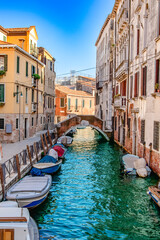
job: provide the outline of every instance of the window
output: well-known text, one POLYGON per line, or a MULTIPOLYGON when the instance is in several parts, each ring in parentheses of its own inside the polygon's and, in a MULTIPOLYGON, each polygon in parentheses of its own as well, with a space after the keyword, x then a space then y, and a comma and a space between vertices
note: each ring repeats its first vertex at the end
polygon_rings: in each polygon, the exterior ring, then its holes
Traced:
POLYGON ((60 101, 60 107, 64 107, 65 106, 64 102, 64 98, 61 98, 60 101))
POLYGON ((70 110, 71 99, 69 97, 68 100, 68 110, 70 110))
POLYGON ((28 89, 26 87, 26 100, 25 98, 26 102, 25 100, 26 104, 28 104, 28 89))
POLYGON ((158 1, 158 37, 160 34, 160 1, 158 1))
POLYGON ((154 125, 153 136, 153 148, 158 151, 159 151, 159 129, 160 123, 158 121, 154 121, 154 125))
POLYGON ((20 58, 21 57, 17 56, 17 73, 21 72, 20 71, 20 58))
POLYGON ((126 96, 126 80, 122 82, 120 86, 121 86, 121 94, 122 96, 126 96))
POLYGON ((145 141, 145 120, 141 120, 141 143, 144 143, 145 141))
POLYGON ((5 95, 4 84, 0 84, 0 103, 4 103, 5 101, 5 95))
POLYGON ((34 73, 35 75, 35 66, 32 65, 31 68, 31 75, 32 77, 34 73))
POLYGON ((19 127, 19 119, 17 117, 16 122, 16 129, 20 128, 19 127))
POLYGON ((156 73, 155 86, 155 92, 158 92, 160 88, 160 78, 159 80, 160 76, 160 71, 159 73, 160 69, 160 63, 159 59, 157 60, 156 61, 156 73))
POLYGON ((28 77, 28 62, 26 62, 26 77, 28 77))
POLYGON ((78 108, 78 99, 76 99, 75 102, 75 110, 79 109, 78 108))
POLYGON ((147 86, 147 66, 143 68, 142 69, 142 75, 141 80, 142 78, 141 83, 141 94, 142 96, 146 96, 146 92, 147 88, 146 90, 147 86))
POLYGON ((52 61, 50 61, 50 69, 52 72, 52 61))
POLYGON ((135 75, 135 79, 134 90, 134 97, 138 97, 139 89, 139 73, 138 71, 135 75))
POLYGON ((4 118, 0 118, 0 129, 4 129, 4 118))
POLYGON ((133 96, 133 76, 131 76, 130 79, 130 98, 134 97, 133 96))
POLYGON ((6 36, 4 34, 3 36, 3 41, 6 42, 7 40, 6 36))
POLYGON ((85 100, 83 100, 82 105, 83 109, 85 106, 85 100))
POLYGON ((5 71, 7 71, 7 65, 8 59, 8 55, 0 55, 0 70, 5 71))
POLYGON ((90 100, 90 109, 92 106, 92 100, 90 100))
POLYGON ((130 139, 131 126, 131 120, 132 119, 128 118, 128 136, 130 139))
POLYGON ((4 56, 0 56, 0 70, 2 70, 3 72, 4 68, 4 56))
POLYGON ((115 117, 115 132, 117 129, 117 117, 115 117))
POLYGON ((140 48, 139 50, 140 46, 140 29, 137 29, 137 55, 139 55, 139 52, 140 48))
POLYGON ((32 124, 31 122, 33 128, 34 124, 34 118, 32 116, 32 124))
POLYGON ((32 103, 34 103, 34 90, 32 88, 32 103))
POLYGON ((19 103, 19 86, 17 84, 16 91, 16 103, 19 103))

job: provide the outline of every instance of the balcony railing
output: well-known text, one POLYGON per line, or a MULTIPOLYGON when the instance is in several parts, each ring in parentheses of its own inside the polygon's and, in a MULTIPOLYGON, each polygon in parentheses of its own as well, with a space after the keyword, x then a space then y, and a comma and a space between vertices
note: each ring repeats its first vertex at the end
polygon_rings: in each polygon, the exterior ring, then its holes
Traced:
POLYGON ((120 65, 116 68, 116 80, 119 81, 124 80, 124 78, 128 73, 128 62, 129 61, 125 60, 120 63, 122 64, 118 64, 120 65))
POLYGON ((39 52, 37 47, 35 47, 32 43, 30 46, 30 54, 34 56, 35 57, 37 57, 39 52))
POLYGON ((114 99, 114 107, 118 109, 124 109, 126 106, 126 96, 116 96, 114 99))
POLYGON ((125 8, 123 8, 123 10, 119 18, 118 25, 118 30, 120 34, 127 25, 129 21, 128 18, 128 10, 125 8))

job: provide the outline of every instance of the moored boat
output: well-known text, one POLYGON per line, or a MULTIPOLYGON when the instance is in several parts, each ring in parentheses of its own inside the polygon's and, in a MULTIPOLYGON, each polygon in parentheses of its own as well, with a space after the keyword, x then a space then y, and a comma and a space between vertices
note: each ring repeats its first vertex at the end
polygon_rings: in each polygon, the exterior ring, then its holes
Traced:
POLYGON ((65 154, 67 150, 63 145, 63 144, 58 143, 53 146, 52 147, 58 154, 58 156, 60 159, 64 158, 65 154))
POLYGON ((22 179, 14 185, 7 191, 6 198, 8 200, 15 201, 17 202, 19 207, 30 208, 28 209, 34 208, 41 204, 43 202, 44 202, 47 197, 51 186, 52 180, 51 175, 39 176, 34 177, 30 175, 31 176, 27 176, 22 179))
MULTIPOLYGON (((124 173, 128 174, 129 175, 137 175, 137 174, 139 170, 136 166, 137 159, 138 160, 140 160, 139 156, 130 154, 127 154, 122 157, 122 161, 124 168, 124 173)), ((146 170, 147 175, 149 176, 151 172, 151 170, 147 165, 146 167, 146 162, 144 166, 143 166, 146 170)))
POLYGON ((73 139, 72 137, 68 136, 60 136, 62 137, 58 138, 57 143, 61 143, 60 144, 62 143, 64 146, 68 146, 72 143, 73 139))
POLYGON ((39 233, 37 225, 33 218, 30 215, 28 209, 19 208, 17 203, 15 202, 8 201, 4 202, 0 202, 0 239, 9 240, 15 239, 16 240, 39 240, 39 233))
MULTIPOLYGON (((51 156, 46 155, 46 156, 42 158, 39 162, 33 165, 33 169, 31 170, 31 174, 37 175, 37 171, 34 170, 38 170, 42 173, 49 174, 53 174, 57 172, 60 168, 62 164, 62 160, 60 159, 58 160, 54 158, 51 156)), ((39 175, 39 172, 38 173, 39 175)))
POLYGON ((160 206, 160 188, 159 188, 155 186, 151 186, 148 188, 148 192, 147 193, 151 198, 158 206, 159 208, 160 206))

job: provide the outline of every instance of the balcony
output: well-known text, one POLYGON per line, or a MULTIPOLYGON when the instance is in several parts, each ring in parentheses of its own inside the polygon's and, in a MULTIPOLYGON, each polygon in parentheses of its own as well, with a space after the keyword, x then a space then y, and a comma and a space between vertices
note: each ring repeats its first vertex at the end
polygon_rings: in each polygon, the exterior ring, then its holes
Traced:
POLYGON ((121 33, 128 24, 129 20, 128 19, 128 10, 125 8, 124 7, 120 15, 118 22, 118 32, 121 33))
POLYGON ((114 108, 118 109, 123 110, 126 108, 126 96, 115 96, 114 99, 114 108))
POLYGON ((33 102, 32 105, 32 113, 36 112, 37 108, 37 103, 33 102))
POLYGON ((39 54, 38 48, 33 45, 32 43, 30 46, 30 54, 35 57, 38 57, 38 52, 39 54))
POLYGON ((128 62, 129 61, 126 60, 122 61, 120 65, 116 68, 116 80, 120 82, 121 81, 125 79, 127 77, 128 73, 128 62))

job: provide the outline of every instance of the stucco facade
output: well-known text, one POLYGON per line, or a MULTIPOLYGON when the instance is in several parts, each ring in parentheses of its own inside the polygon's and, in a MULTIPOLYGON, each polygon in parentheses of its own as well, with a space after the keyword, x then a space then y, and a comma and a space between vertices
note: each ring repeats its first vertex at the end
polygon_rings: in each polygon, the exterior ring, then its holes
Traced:
MULTIPOLYGON (((160 33, 160 1, 154 0, 133 0, 116 0, 112 12, 110 16, 114 19, 114 32, 113 69, 112 108, 114 139, 118 144, 122 146, 131 153, 144 157, 148 163, 157 174, 160 175, 160 115, 158 109, 160 102, 160 33)), ((97 102, 96 111, 97 115, 104 120, 104 112, 107 108, 104 104, 104 100, 106 100, 106 91, 103 86, 97 86, 97 94, 99 97, 99 102, 97 102), (102 113, 98 112, 102 110, 102 113)), ((100 62, 103 57, 103 53, 101 59, 97 59, 98 66, 102 65, 104 61, 100 62)), ((103 49, 107 48, 107 51, 110 56, 110 52, 106 43, 105 42, 103 49)), ((103 31, 108 28, 104 25, 103 31)), ((103 32, 99 39, 103 38, 103 32)))
POLYGON ((60 121, 62 121, 68 117, 69 117, 76 114, 77 115, 94 115, 95 113, 95 97, 92 95, 88 93, 82 91, 78 91, 70 89, 67 87, 63 86, 59 86, 57 85, 55 89, 56 89, 56 106, 55 121, 56 123, 60 121))
POLYGON ((44 87, 44 106, 45 124, 45 129, 53 129, 54 124, 55 108, 55 80, 56 74, 54 68, 55 60, 52 56, 47 50, 42 47, 40 47, 39 50, 39 59, 45 64, 45 68, 44 87))

